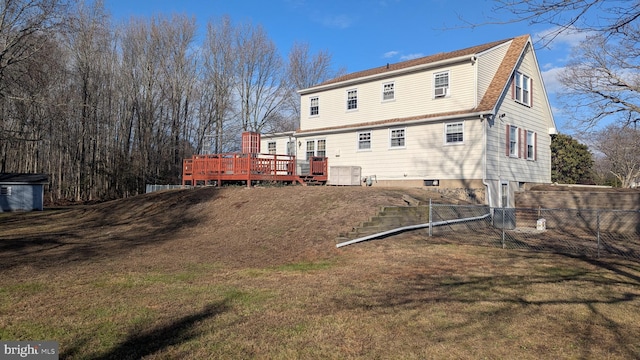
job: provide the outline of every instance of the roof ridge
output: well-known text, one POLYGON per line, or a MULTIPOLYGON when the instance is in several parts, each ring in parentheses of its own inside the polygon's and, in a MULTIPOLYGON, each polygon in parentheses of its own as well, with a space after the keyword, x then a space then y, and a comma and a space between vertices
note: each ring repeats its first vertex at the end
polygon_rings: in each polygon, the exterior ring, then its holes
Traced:
POLYGON ((396 63, 390 63, 377 67, 354 72, 337 77, 311 87, 313 88, 369 76, 381 74, 386 72, 408 68, 415 66, 428 64, 443 60, 451 59, 462 56, 476 54, 513 40, 524 37, 529 37, 529 35, 523 35, 518 37, 514 37, 482 44, 447 52, 442 52, 396 63))

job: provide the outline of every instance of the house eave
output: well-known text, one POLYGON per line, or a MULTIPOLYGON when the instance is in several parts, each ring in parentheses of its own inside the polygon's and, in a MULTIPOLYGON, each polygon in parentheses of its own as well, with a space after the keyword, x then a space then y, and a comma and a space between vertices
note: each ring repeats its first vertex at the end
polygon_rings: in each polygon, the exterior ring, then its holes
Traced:
POLYGON ((312 136, 332 134, 371 129, 397 127, 411 125, 418 125, 423 123, 449 121, 453 120, 475 118, 482 119, 488 116, 491 116, 495 113, 488 111, 481 111, 477 112, 467 112, 456 114, 448 114, 437 116, 426 116, 414 119, 404 119, 384 120, 375 122, 356 124, 352 125, 304 131, 299 131, 294 134, 296 137, 307 136, 312 136))
POLYGON ((372 75, 366 76, 325 85, 321 85, 297 91, 299 95, 305 95, 324 91, 366 83, 372 81, 379 80, 426 70, 432 68, 436 68, 448 65, 464 62, 476 62, 476 54, 471 55, 465 55, 449 59, 446 59, 430 63, 394 70, 372 75))

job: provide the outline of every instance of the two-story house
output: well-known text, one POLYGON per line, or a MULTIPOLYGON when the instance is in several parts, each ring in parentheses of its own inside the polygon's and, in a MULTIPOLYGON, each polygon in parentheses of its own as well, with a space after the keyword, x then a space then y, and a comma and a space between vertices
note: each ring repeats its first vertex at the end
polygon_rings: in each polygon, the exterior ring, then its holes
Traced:
POLYGON ((526 35, 450 52, 438 54, 348 74, 299 91, 301 104, 300 129, 292 133, 262 135, 261 148, 273 153, 296 155, 301 162, 312 156, 327 156, 330 180, 332 167, 359 167, 363 182, 375 186, 437 187, 441 192, 452 191, 462 192, 492 206, 513 206, 513 192, 529 185, 551 182, 550 134, 554 133, 556 127, 530 37, 526 35))

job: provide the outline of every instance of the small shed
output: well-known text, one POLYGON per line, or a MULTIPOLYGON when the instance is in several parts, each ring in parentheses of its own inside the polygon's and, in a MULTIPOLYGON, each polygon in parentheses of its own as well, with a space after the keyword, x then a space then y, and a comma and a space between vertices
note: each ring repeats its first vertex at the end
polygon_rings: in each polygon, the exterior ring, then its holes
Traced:
POLYGON ((24 211, 43 210, 44 187, 48 182, 48 176, 44 174, 14 173, 0 173, 0 212, 19 211, 24 211))

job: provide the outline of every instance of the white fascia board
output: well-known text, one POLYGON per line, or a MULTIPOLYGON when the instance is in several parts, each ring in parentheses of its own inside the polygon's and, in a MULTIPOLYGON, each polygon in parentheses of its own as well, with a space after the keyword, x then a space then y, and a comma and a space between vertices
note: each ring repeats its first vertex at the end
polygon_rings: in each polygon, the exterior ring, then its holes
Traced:
POLYGON ((478 117, 478 119, 483 119, 483 116, 490 116, 494 114, 490 112, 476 112, 472 113, 460 114, 435 117, 429 117, 413 120, 401 121, 393 123, 369 124, 356 125, 347 127, 329 129, 313 131, 308 131, 295 133, 295 136, 299 137, 314 136, 326 134, 350 132, 355 131, 403 126, 408 125, 414 125, 431 122, 437 122, 478 117))
POLYGON ((296 91, 299 95, 303 95, 339 88, 350 86, 395 76, 402 74, 415 72, 457 63, 467 61, 471 62, 475 61, 476 57, 475 55, 466 55, 458 57, 415 66, 381 73, 352 79, 326 85, 321 85, 296 91))

